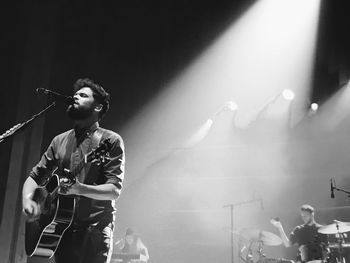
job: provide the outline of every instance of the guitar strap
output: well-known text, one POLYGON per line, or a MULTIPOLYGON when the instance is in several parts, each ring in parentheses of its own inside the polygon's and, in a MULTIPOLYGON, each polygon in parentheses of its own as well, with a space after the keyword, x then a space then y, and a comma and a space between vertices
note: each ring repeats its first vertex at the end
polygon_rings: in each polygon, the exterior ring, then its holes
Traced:
POLYGON ((98 147, 101 141, 102 136, 103 134, 102 130, 98 129, 97 128, 93 134, 92 147, 94 148, 98 147))

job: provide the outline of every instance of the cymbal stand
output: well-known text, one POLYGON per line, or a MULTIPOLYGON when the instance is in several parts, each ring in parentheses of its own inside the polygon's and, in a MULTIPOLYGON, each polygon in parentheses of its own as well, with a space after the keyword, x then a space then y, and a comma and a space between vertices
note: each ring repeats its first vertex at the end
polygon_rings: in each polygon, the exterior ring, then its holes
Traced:
MULTIPOLYGON (((248 204, 256 202, 262 202, 262 200, 261 198, 257 199, 258 198, 253 198, 253 199, 241 202, 231 204, 227 204, 222 207, 225 208, 230 208, 230 219, 231 227, 230 225, 231 231, 231 263, 234 263, 234 257, 235 259, 234 250, 233 234, 234 224, 234 208, 237 207, 248 204)), ((240 259, 240 257, 238 254, 238 259, 240 259)), ((240 253, 240 249, 238 252, 240 253)))
POLYGON ((336 227, 338 231, 338 234, 337 232, 336 236, 338 243, 338 248, 337 246, 338 254, 337 263, 346 263, 345 258, 344 256, 343 258, 343 248, 344 238, 344 234, 339 231, 339 225, 340 224, 336 223, 336 227))

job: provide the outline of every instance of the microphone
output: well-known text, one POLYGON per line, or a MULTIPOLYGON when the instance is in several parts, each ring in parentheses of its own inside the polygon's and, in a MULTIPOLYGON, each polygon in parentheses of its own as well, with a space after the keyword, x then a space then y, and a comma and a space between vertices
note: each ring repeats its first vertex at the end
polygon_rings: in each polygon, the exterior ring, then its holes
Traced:
POLYGON ((335 197, 334 192, 333 179, 330 179, 331 193, 331 198, 334 198, 335 197))
POLYGON ((42 93, 46 95, 47 95, 52 98, 56 101, 60 101, 66 103, 70 105, 74 103, 74 99, 70 96, 66 96, 61 94, 47 89, 41 88, 37 88, 36 91, 38 93, 42 93))

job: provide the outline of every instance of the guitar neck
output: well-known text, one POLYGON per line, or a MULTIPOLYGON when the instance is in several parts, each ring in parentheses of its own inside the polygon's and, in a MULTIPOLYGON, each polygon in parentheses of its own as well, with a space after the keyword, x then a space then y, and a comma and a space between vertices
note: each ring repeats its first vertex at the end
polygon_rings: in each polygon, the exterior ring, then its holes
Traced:
POLYGON ((98 148, 84 155, 84 156, 80 161, 72 170, 70 173, 73 177, 72 179, 76 177, 79 174, 86 164, 95 161, 100 164, 100 163, 104 163, 106 159, 106 155, 107 155, 112 146, 110 139, 105 139, 100 145, 98 148))
POLYGON ((73 178, 70 179, 74 179, 81 171, 87 163, 88 161, 87 162, 87 158, 86 156, 88 155, 85 155, 80 161, 70 172, 70 174, 71 174, 73 178))
POLYGON ((84 156, 75 167, 71 168, 73 169, 67 173, 66 174, 69 179, 73 181, 75 181, 76 177, 80 173, 87 163, 94 162, 92 161, 97 161, 98 164, 102 163, 106 160, 106 156, 111 148, 112 144, 111 145, 110 139, 105 139, 98 148, 84 155, 84 156))

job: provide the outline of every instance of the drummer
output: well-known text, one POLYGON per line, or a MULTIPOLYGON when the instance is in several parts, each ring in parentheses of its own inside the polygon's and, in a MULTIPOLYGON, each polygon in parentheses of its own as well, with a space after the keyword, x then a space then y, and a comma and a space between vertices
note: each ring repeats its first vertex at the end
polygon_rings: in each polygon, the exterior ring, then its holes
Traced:
POLYGON ((297 260, 302 262, 306 262, 314 260, 324 260, 327 254, 326 250, 327 242, 327 235, 322 234, 318 233, 318 229, 323 226, 315 222, 314 213, 314 208, 307 204, 303 204, 300 209, 300 214, 304 224, 296 226, 292 232, 290 233, 289 238, 286 234, 280 221, 275 220, 271 220, 271 223, 278 229, 279 233, 284 245, 288 247, 295 244, 298 245, 299 250, 299 254, 297 260))

